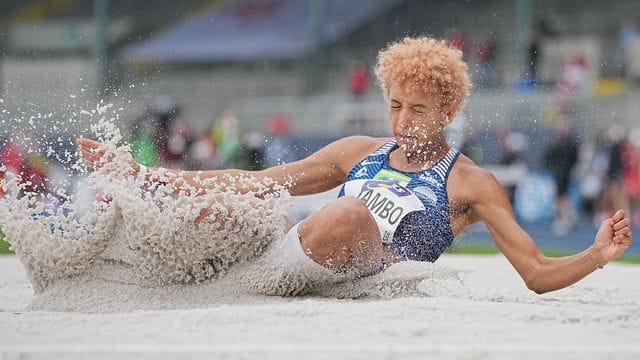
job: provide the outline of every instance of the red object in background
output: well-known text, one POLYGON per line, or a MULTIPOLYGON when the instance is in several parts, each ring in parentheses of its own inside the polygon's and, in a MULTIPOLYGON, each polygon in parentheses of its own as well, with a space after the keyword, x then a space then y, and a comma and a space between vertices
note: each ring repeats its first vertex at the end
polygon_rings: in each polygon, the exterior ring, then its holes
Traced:
POLYGON ((267 134, 271 136, 283 136, 288 134, 290 128, 289 121, 285 115, 281 113, 271 114, 266 120, 265 123, 265 129, 267 134))
POLYGON ((366 67, 360 65, 356 65, 358 66, 353 67, 350 73, 350 90, 353 95, 361 95, 365 93, 368 87, 368 73, 366 67))
POLYGON ((453 31, 448 32, 446 36, 446 41, 450 46, 463 52, 465 52, 464 51, 466 47, 466 40, 462 32, 457 31, 453 30, 453 31))
POLYGON ((27 193, 43 193, 47 190, 46 185, 47 174, 49 170, 49 164, 45 158, 38 154, 29 154, 22 167, 20 184, 25 184, 23 191, 27 193))
POLYGON ((494 50, 490 43, 484 42, 479 42, 476 46, 474 50, 475 50, 475 56, 478 61, 483 63, 486 62, 493 61, 494 55, 494 50))
POLYGON ((23 159, 20 148, 15 142, 9 142, 0 149, 0 164, 5 166, 7 170, 17 174, 21 171, 22 167, 23 159))
MULTIPOLYGON (((10 141, 6 144, 0 148, 0 166, 5 166, 7 171, 17 174, 21 171, 22 167, 22 162, 23 160, 20 147, 15 143, 10 141)), ((4 177, 4 173, 0 171, 0 182, 4 177)), ((3 196, 4 191, 0 185, 0 196, 3 196)))
POLYGON ((587 74, 587 59, 585 55, 581 53, 575 53, 566 58, 562 66, 562 72, 558 84, 558 88, 561 93, 567 94, 571 94, 580 89, 584 82, 587 74))
POLYGON ((630 197, 635 198, 640 198, 640 149, 626 142, 622 149, 623 169, 623 179, 625 187, 630 197))

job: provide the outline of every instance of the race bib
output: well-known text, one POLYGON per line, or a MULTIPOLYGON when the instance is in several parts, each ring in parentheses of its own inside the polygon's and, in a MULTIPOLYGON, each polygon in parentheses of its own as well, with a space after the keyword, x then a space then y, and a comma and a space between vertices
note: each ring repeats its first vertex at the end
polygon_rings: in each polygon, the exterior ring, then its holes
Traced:
POLYGON ((402 218, 411 212, 425 210, 425 208, 421 201, 409 190, 395 182, 382 180, 354 180, 344 183, 343 190, 345 196, 354 196, 360 199, 366 206, 376 221, 383 243, 390 244, 393 240, 393 236, 402 218))

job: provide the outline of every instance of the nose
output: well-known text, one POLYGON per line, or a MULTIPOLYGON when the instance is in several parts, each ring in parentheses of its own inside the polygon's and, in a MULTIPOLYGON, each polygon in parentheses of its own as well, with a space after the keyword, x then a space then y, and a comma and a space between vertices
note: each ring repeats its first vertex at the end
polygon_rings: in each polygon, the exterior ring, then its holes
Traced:
POLYGON ((412 117, 409 110, 407 109, 401 109, 398 113, 397 115, 396 126, 401 129, 406 129, 411 127, 412 121, 412 117))

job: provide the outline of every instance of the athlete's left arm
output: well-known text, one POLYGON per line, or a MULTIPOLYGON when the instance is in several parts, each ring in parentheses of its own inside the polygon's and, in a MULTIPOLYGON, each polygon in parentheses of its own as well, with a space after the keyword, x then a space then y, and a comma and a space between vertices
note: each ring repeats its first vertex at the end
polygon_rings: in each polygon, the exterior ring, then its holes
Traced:
POLYGON ((553 258, 543 255, 531 237, 517 224, 512 208, 505 191, 499 182, 489 172, 478 168, 474 177, 477 185, 472 192, 471 199, 474 212, 487 226, 496 245, 507 258, 526 283, 528 288, 539 294, 563 288, 573 284, 586 276, 598 268, 620 256, 629 246, 632 240, 629 220, 626 217, 624 211, 619 210, 612 218, 603 221, 595 237, 594 242, 589 248, 575 255, 553 258))

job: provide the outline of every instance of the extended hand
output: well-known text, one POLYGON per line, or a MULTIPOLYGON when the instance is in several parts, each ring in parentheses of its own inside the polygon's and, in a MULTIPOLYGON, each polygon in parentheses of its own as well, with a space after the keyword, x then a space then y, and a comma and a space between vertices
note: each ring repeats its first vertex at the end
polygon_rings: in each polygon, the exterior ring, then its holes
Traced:
MULTIPOLYGON (((101 143, 95 140, 82 138, 78 138, 76 141, 78 154, 82 159, 85 165, 97 170, 98 170, 113 160, 114 156, 113 154, 106 155, 106 153, 101 143)), ((140 171, 140 165, 133 161, 128 161, 131 168, 130 174, 135 176, 140 171)))
POLYGON ((624 253, 628 247, 632 244, 632 236, 629 219, 626 216, 624 210, 618 210, 612 218, 603 221, 596 235, 593 247, 594 253, 599 256, 604 263, 614 260, 624 253))
POLYGON ((105 151, 101 147, 102 143, 91 139, 79 138, 76 139, 77 149, 78 154, 82 159, 85 165, 94 169, 99 169, 112 159, 105 158, 105 151))

